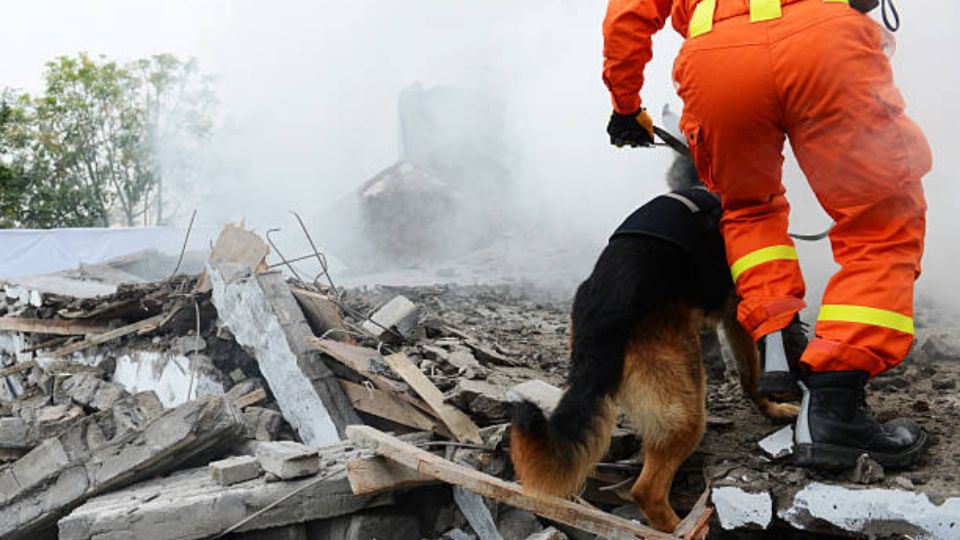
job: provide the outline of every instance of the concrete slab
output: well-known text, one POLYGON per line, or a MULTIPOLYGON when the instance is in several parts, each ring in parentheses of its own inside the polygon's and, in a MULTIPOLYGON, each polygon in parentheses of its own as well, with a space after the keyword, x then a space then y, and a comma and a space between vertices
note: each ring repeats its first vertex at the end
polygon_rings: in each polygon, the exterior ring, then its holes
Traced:
POLYGON ((298 433, 303 442, 313 447, 340 441, 346 425, 362 423, 333 374, 325 364, 321 354, 307 345, 307 338, 313 335, 298 304, 281 274, 277 272, 256 274, 225 262, 222 268, 208 265, 207 272, 213 287, 213 302, 217 309, 222 323, 234 335, 237 342, 253 354, 286 420, 298 433))
POLYGON ((264 442, 257 446, 256 455, 263 470, 285 480, 317 474, 321 464, 319 450, 291 441, 276 441, 274 442, 264 442))
POLYGON ((226 486, 250 480, 259 477, 262 471, 259 462, 256 457, 248 456, 236 456, 227 459, 211 462, 208 466, 211 478, 219 484, 226 486))
POLYGON ((238 412, 220 398, 213 397, 186 404, 154 418, 149 418, 149 411, 142 411, 141 415, 126 415, 124 421, 139 417, 146 421, 136 429, 118 429, 111 410, 80 420, 57 438, 48 439, 0 474, 0 540, 31 538, 55 524, 57 520, 90 497, 165 471, 202 453, 230 446, 238 440, 242 432, 242 420, 238 412))

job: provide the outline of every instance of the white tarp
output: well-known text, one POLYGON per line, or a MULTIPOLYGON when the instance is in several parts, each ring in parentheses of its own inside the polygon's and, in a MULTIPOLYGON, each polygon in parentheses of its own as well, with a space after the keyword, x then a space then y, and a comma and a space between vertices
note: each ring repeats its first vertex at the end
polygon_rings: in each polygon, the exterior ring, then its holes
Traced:
MULTIPOLYGON (((49 273, 77 268, 81 264, 93 264, 151 248, 170 255, 179 255, 187 228, 169 227, 133 227, 129 228, 83 228, 36 230, 14 229, 0 230, 0 279, 49 273)), ((217 226, 194 226, 189 238, 187 250, 207 250, 216 239, 221 227, 217 226)))

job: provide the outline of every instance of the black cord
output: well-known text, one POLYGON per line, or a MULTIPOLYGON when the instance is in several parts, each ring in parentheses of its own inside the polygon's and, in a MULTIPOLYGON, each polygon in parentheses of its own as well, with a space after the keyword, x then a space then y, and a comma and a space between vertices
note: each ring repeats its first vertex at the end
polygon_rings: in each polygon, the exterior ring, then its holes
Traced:
POLYGON ((896 32, 900 27, 900 16, 892 0, 882 0, 882 16, 885 26, 892 32, 896 32), (891 20, 890 15, 892 15, 892 23, 891 20), (889 7, 889 13, 887 12, 889 7))

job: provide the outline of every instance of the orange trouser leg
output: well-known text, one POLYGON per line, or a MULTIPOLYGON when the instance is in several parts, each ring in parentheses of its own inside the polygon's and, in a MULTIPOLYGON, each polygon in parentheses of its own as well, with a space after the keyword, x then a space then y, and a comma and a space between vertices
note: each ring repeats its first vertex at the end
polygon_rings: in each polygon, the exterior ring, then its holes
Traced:
POLYGON ((765 34, 749 23, 746 16, 717 23, 712 32, 687 40, 676 62, 673 74, 685 106, 681 126, 688 139, 700 176, 711 190, 720 194, 724 209, 722 228, 728 256, 741 300, 738 317, 743 326, 756 339, 786 326, 795 314, 803 308, 805 288, 793 244, 788 235, 788 206, 781 181, 785 132, 782 121, 782 105, 770 63, 770 50, 765 34))
MULTIPOLYGON (((772 57, 776 79, 784 90, 785 120, 796 156, 822 206, 837 223, 830 236, 835 259, 842 267, 828 283, 814 338, 801 361, 814 371, 863 370, 875 374, 896 365, 906 356, 913 341, 913 286, 919 275, 925 228, 925 203, 920 179, 931 167, 929 146, 917 126, 904 113, 904 103, 894 84, 889 64, 880 47, 881 32, 875 23, 855 13, 845 13, 786 36, 775 44, 772 57)), ((797 13, 824 13, 820 2, 800 2, 797 13)), ((786 8, 784 21, 795 14, 786 8)))

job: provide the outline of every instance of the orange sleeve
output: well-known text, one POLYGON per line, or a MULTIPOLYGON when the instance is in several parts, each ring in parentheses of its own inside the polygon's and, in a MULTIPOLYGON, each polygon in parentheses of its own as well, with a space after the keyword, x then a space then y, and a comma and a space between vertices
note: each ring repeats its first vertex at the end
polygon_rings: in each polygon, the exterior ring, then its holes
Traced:
POLYGON ((644 80, 644 67, 652 57, 652 35, 663 28, 671 10, 673 0, 610 0, 603 26, 604 42, 603 79, 612 96, 614 111, 623 114, 629 114, 637 111, 641 105, 640 93, 644 80))

